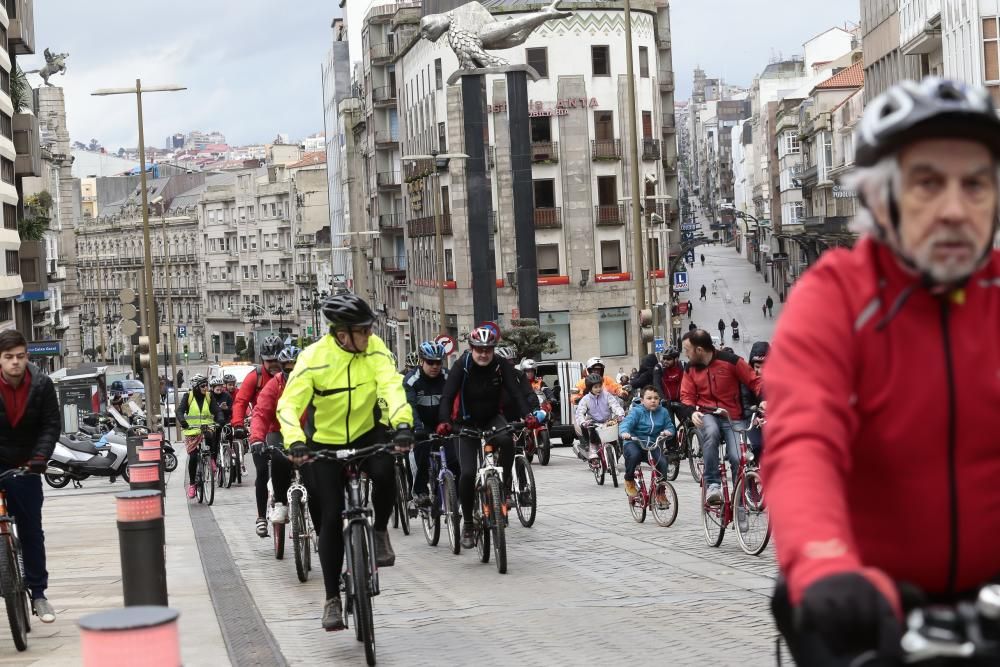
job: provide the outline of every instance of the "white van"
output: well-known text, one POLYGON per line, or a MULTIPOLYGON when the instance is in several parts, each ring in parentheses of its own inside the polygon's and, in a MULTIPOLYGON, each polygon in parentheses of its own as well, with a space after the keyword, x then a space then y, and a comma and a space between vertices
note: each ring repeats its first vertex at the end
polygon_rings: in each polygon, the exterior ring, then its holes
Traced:
POLYGON ((236 377, 238 388, 242 383, 244 378, 254 370, 257 366, 250 364, 228 364, 226 365, 214 364, 209 367, 208 379, 211 380, 217 378, 222 379, 225 375, 230 374, 236 377))

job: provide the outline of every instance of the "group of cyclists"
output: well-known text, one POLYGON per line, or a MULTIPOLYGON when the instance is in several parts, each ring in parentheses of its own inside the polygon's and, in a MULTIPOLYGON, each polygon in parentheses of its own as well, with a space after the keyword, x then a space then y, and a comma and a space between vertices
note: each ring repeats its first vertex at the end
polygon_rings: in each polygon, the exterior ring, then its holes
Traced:
MULTIPOLYGON (((707 503, 720 503, 718 459, 721 443, 734 475, 740 464, 736 432, 746 429, 746 410, 768 408, 767 449, 762 465, 781 575, 771 604, 778 627, 799 665, 848 665, 867 655, 871 664, 898 664, 906 611, 928 602, 956 605, 1000 577, 1000 486, 1000 447, 988 420, 1000 404, 1000 347, 994 342, 1000 321, 1000 255, 993 249, 1000 198, 1000 120, 986 91, 939 79, 896 85, 870 103, 856 133, 856 171, 849 184, 859 193, 863 231, 854 248, 831 251, 797 282, 789 297, 772 344, 756 343, 746 360, 714 345, 710 332, 695 328, 674 348, 648 366, 634 404, 617 403, 626 394, 597 358, 587 361, 575 410, 577 433, 595 456, 595 424, 618 420, 626 464, 626 493, 634 495, 633 471, 645 453, 630 443, 674 433, 679 419, 689 421, 701 438, 707 503), (901 593, 908 584, 922 592, 917 602, 901 593), (732 420, 710 414, 721 406, 732 420)), ((303 466, 327 589, 322 628, 334 631, 345 627, 339 589, 344 540, 339 525, 344 504, 342 466, 328 459, 313 460, 317 450, 387 442, 403 453, 416 443, 414 503, 425 505, 431 434, 444 438, 448 459, 459 481, 463 547, 474 546, 473 497, 480 442, 462 434, 461 427, 500 428, 513 419, 535 428, 547 417, 533 398, 541 382, 530 359, 514 368, 493 326, 478 327, 468 335, 468 348, 445 372, 445 349, 433 342, 421 343, 402 376, 391 353, 372 331, 376 316, 363 298, 339 293, 322 303, 331 333, 301 352, 270 339, 261 348, 262 365, 232 397, 231 388, 196 375, 178 413, 190 449, 206 424, 231 424, 236 438, 250 437, 257 471, 257 533, 267 536, 264 506, 268 473, 279 500, 292 466, 303 466), (243 428, 249 406, 253 408, 249 435, 243 428)), ((393 456, 378 453, 362 464, 372 484, 376 563, 388 567, 396 560, 387 531, 394 496, 393 456)), ((508 434, 495 439, 509 496, 514 443, 508 434)))

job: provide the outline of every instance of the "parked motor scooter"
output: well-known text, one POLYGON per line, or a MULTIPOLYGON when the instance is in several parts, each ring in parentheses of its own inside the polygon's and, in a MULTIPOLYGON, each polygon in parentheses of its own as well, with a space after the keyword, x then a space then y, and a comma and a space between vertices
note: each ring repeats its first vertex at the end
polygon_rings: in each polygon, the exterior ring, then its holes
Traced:
POLYGON ((129 479, 127 450, 123 436, 113 433, 106 433, 97 442, 81 434, 63 434, 58 441, 48 463, 48 469, 44 475, 46 481, 52 488, 63 488, 72 481, 75 488, 81 488, 81 481, 90 477, 108 477, 113 484, 120 475, 127 483, 129 479))

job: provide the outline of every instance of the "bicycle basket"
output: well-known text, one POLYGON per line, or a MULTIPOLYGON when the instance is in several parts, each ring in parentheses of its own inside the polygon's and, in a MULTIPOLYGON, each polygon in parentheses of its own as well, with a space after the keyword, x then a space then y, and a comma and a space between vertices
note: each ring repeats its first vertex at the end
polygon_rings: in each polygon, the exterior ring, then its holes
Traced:
POLYGON ((596 431, 599 438, 602 443, 617 442, 619 435, 619 427, 615 424, 604 424, 596 427, 596 431))

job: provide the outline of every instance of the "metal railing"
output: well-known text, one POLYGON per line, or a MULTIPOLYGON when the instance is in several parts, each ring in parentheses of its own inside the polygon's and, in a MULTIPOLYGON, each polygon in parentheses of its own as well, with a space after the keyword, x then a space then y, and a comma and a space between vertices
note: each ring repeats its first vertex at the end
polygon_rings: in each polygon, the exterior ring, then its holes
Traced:
POLYGON ((403 216, 399 214, 380 214, 378 220, 380 229, 389 230, 403 230, 403 216))
POLYGON ((660 139, 644 138, 642 141, 642 160, 653 161, 660 159, 660 139))
POLYGON ((381 268, 383 272, 394 273, 406 272, 406 259, 404 255, 399 257, 381 257, 381 268))
POLYGON ((622 204, 613 204, 611 205, 599 205, 595 206, 595 221, 598 226, 613 225, 620 225, 624 224, 625 218, 625 206, 622 204))
POLYGON ((378 172, 376 178, 378 187, 400 187, 400 175, 398 171, 390 171, 388 172, 378 172))
POLYGON ((370 58, 372 62, 385 60, 393 58, 395 55, 395 43, 391 41, 371 46, 369 50, 370 58))
POLYGON ((536 229, 552 229, 561 227, 561 207, 536 207, 534 210, 534 224, 536 229))
POLYGON ((382 86, 373 88, 372 95, 373 103, 377 104, 388 103, 395 103, 397 98, 397 93, 395 87, 389 86, 382 86))
POLYGON ((621 159, 621 145, 620 140, 616 139, 608 140, 595 140, 592 140, 592 157, 595 159, 621 159))
POLYGON ((551 142, 532 142, 531 148, 532 154, 532 161, 536 163, 541 162, 552 162, 554 163, 559 161, 559 146, 558 142, 551 142))

